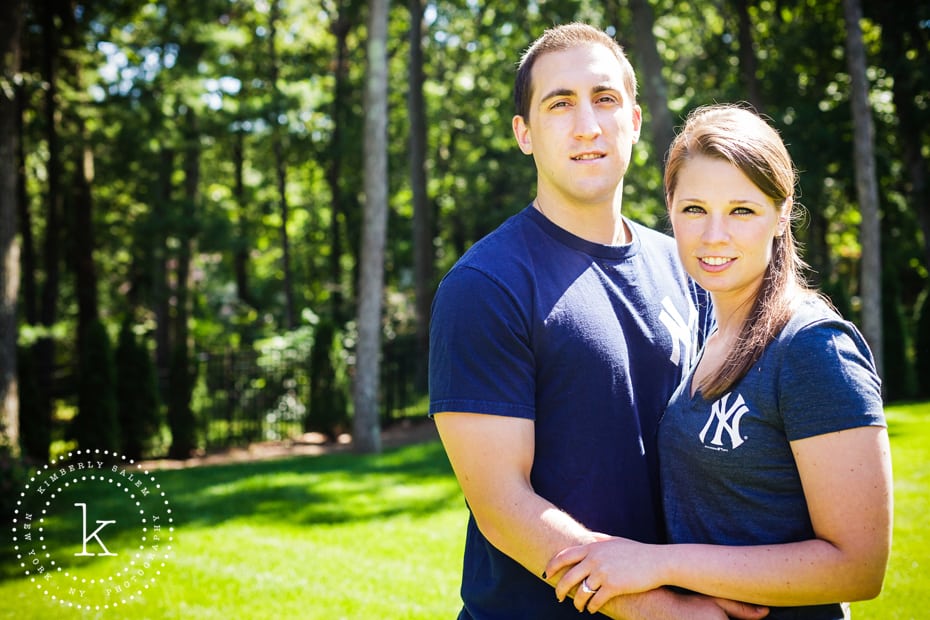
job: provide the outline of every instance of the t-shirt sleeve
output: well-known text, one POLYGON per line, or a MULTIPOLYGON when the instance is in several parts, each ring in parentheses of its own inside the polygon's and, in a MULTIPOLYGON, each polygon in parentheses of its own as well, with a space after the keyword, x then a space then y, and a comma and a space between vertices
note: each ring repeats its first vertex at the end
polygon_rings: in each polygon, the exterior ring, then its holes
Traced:
POLYGON ((876 372, 871 353, 863 337, 851 323, 840 320, 823 320, 804 327, 789 342, 782 360, 779 381, 779 402, 788 439, 793 440, 864 426, 886 426, 880 380, 876 372))
POLYGON ((446 411, 454 411, 502 415, 532 419, 535 414, 535 365, 529 338, 529 318, 521 305, 527 301, 516 298, 515 294, 480 271, 466 267, 457 267, 444 278, 434 299, 430 325, 430 352, 429 367, 430 415, 446 411))

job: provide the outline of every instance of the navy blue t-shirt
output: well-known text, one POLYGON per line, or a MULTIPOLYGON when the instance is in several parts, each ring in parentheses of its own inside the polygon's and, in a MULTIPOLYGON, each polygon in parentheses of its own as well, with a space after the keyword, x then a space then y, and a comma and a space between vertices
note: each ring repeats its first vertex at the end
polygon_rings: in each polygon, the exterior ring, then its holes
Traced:
MULTIPOLYGON (((862 426, 885 425, 880 383, 868 345, 853 324, 843 320, 816 297, 803 302, 751 371, 726 394, 710 403, 697 391, 691 396, 692 371, 671 399, 659 429, 662 491, 669 542, 732 545, 780 544, 811 539, 815 536, 790 441, 862 426)), ((818 620, 844 618, 840 604, 772 609, 768 618, 818 620)))
MULTIPOLYGON (((682 270, 672 238, 627 220, 633 242, 623 246, 607 246, 586 241, 556 226, 530 205, 473 246, 444 277, 434 301, 430 333, 430 414, 453 411, 527 418, 535 422, 535 457, 530 479, 536 492, 592 530, 653 543, 663 539, 658 488, 655 436, 658 418, 698 348, 697 334, 709 318, 705 298, 682 270)), ((489 544, 470 517, 467 529, 462 588, 463 618, 513 620, 579 617, 571 602, 558 603, 550 586, 489 544)))

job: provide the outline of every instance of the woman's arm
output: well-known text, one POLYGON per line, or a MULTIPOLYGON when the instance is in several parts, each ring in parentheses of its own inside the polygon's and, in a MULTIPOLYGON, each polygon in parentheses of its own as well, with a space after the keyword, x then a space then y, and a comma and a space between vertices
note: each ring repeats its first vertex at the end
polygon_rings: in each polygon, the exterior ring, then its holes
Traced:
POLYGON ((672 584, 713 596, 773 606, 795 606, 867 599, 877 596, 881 589, 890 549, 892 524, 892 484, 890 450, 886 428, 867 426, 807 438, 790 443, 797 463, 816 538, 800 542, 774 545, 735 547, 708 545, 645 545, 620 538, 567 549, 555 556, 546 569, 552 573, 574 565, 561 579, 555 592, 560 599, 584 580, 597 593, 588 595, 580 588, 575 596, 575 607, 595 611, 612 596, 672 584))

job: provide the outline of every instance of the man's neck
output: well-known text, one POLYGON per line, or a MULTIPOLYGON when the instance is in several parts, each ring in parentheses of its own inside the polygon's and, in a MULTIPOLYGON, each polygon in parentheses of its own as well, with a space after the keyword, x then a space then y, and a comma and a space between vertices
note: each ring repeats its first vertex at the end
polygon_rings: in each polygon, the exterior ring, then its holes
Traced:
POLYGON ((549 220, 558 226, 579 237, 592 242, 607 245, 623 245, 631 242, 631 234, 622 216, 619 201, 614 205, 600 207, 592 205, 578 206, 567 206, 557 201, 548 201, 537 196, 533 203, 534 207, 549 220))

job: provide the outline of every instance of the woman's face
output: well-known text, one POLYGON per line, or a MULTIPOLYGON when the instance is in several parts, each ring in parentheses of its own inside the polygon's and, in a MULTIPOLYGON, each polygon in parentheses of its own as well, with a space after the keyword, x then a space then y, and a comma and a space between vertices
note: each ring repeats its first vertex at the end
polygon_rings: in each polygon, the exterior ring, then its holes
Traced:
POLYGON ((753 298, 758 290, 772 256, 773 241, 786 227, 785 210, 764 193, 737 167, 722 159, 700 156, 684 163, 679 172, 675 192, 669 199, 669 211, 680 258, 687 271, 699 284, 713 295, 715 306, 735 307, 753 298))

